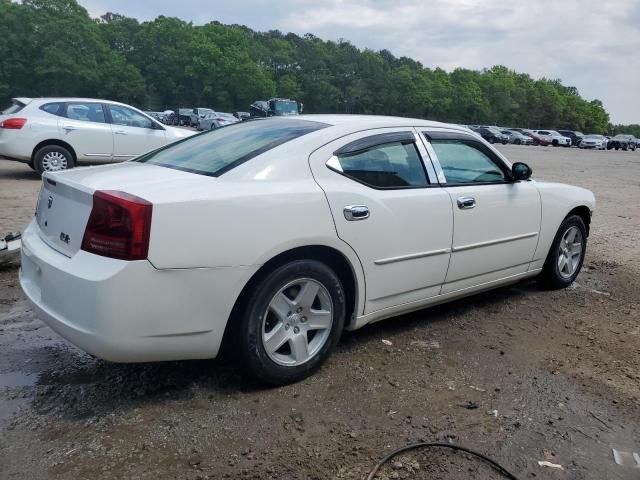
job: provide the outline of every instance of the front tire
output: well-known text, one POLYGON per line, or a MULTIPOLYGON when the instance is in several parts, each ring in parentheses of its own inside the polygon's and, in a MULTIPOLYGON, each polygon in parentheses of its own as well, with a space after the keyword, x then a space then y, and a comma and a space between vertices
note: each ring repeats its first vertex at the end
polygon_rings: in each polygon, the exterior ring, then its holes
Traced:
POLYGON ((564 220, 558 229, 539 278, 541 284, 550 289, 559 289, 568 287, 573 282, 580 272, 585 257, 587 239, 586 228, 583 219, 577 215, 571 215, 564 220))
POLYGON ((240 356, 247 373, 262 383, 275 386, 297 382, 311 375, 326 361, 340 338, 344 326, 346 310, 346 300, 343 287, 336 273, 323 263, 313 260, 296 260, 277 268, 268 274, 250 294, 245 308, 240 317, 240 323, 236 340, 240 356))
POLYGON ((51 172, 69 169, 74 167, 74 159, 72 154, 64 147, 57 145, 50 145, 43 147, 36 152, 33 159, 33 168, 41 175, 46 172, 51 172))

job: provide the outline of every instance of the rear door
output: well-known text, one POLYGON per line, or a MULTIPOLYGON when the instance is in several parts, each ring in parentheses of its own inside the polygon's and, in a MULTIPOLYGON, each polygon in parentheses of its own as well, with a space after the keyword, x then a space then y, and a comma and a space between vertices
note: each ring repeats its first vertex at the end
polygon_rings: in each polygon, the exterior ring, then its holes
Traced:
POLYGON ((61 135, 61 139, 70 144, 75 151, 78 159, 92 160, 111 160, 113 152, 113 136, 111 127, 107 121, 103 105, 98 102, 77 101, 79 102, 66 102, 62 115, 58 122, 58 127, 61 135))
POLYGON ((537 187, 533 181, 511 182, 510 167, 488 146, 474 137, 461 133, 449 133, 426 131, 424 137, 434 155, 433 160, 436 170, 441 171, 444 190, 449 194, 453 207, 454 228, 451 260, 442 294, 448 293, 496 281, 526 272, 531 261, 537 245, 541 219, 541 202, 537 187))
POLYGON ((413 128, 389 128, 369 130, 345 136, 326 145, 311 154, 310 163, 314 177, 325 192, 334 220, 338 236, 354 249, 362 264, 366 279, 365 314, 438 295, 449 263, 452 232, 452 205, 448 194, 435 182, 435 173, 428 159, 424 145, 418 142, 413 128))
POLYGON ((131 108, 120 105, 107 105, 112 125, 111 126, 114 136, 114 151, 113 156, 114 160, 126 160, 137 156, 165 145, 167 141, 164 127, 160 125, 141 113, 131 108))

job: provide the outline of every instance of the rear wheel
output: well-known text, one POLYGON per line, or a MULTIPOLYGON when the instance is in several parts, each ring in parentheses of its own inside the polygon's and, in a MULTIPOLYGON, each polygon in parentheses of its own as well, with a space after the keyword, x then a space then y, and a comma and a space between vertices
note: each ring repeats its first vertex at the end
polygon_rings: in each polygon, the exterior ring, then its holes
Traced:
POLYGON ((558 140, 554 140, 553 139, 552 144, 554 147, 558 147, 559 145, 559 144, 558 140))
POLYGON ((549 252, 539 279, 542 285, 548 288, 555 289, 565 288, 573 282, 579 273, 583 263, 587 240, 586 229, 583 219, 575 214, 566 218, 562 223, 554 239, 553 243, 549 252))
POLYGON ((302 380, 317 370, 329 356, 339 339, 344 326, 346 307, 345 294, 339 278, 327 265, 314 260, 296 260, 271 271, 250 294, 246 307, 241 315, 236 341, 241 359, 248 374, 265 384, 282 385, 302 380))
POLYGON ((48 145, 38 150, 33 157, 33 168, 40 174, 48 172, 58 171, 73 168, 74 166, 74 160, 72 154, 64 147, 57 145, 48 145))

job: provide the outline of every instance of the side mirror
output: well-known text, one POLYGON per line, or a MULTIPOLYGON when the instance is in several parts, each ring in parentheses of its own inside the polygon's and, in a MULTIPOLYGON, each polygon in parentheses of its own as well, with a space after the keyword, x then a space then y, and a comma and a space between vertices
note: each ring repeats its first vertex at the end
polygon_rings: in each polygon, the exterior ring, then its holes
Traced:
POLYGON ((529 180, 532 174, 532 169, 526 164, 521 162, 517 162, 512 165, 512 177, 514 181, 524 181, 529 180))

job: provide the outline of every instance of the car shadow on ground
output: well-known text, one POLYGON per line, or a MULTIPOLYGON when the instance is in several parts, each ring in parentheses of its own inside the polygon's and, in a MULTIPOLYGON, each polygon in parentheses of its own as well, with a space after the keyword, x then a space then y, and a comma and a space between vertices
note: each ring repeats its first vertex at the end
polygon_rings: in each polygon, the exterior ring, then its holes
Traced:
MULTIPOLYGON (((218 359, 135 364, 116 364, 94 358, 65 343, 47 348, 50 367, 41 372, 36 383, 36 394, 31 406, 39 413, 59 415, 67 419, 81 421, 89 417, 106 415, 115 411, 123 411, 160 402, 187 400, 193 397, 196 391, 211 395, 248 394, 269 388, 243 376, 238 360, 231 354, 223 355, 218 359)), ((354 332, 345 332, 338 348, 338 354, 346 354, 368 344, 384 338, 421 328, 428 330, 432 325, 463 317, 472 310, 478 308, 490 308, 505 301, 515 301, 538 290, 537 283, 529 281, 456 301, 396 317, 392 320, 376 323, 354 332)))
POLYGON ((25 180, 40 181, 41 177, 38 173, 26 165, 24 165, 24 169, 6 171, 0 176, 0 180, 25 180))

